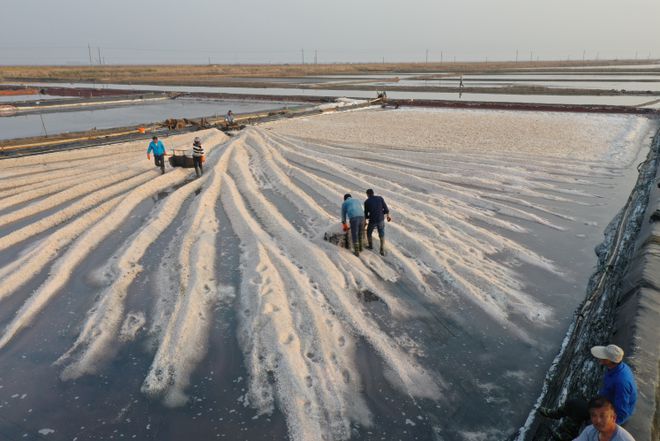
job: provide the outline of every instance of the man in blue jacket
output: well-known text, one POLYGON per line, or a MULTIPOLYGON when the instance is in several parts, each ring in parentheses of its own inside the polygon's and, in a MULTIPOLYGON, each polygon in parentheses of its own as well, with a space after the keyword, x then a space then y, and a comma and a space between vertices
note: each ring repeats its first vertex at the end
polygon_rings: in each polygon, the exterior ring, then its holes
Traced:
MULTIPOLYGON (((595 346, 591 348, 591 353, 599 362, 603 366, 607 367, 603 381, 603 385, 599 391, 599 396, 603 397, 613 404, 616 417, 616 424, 623 425, 634 412, 637 396, 637 389, 633 374, 629 366, 623 362, 624 351, 618 346, 611 344, 607 346, 595 346)), ((555 409, 541 407, 537 410, 542 416, 553 419, 566 418, 563 430, 556 438, 562 440, 573 440, 580 425, 589 419, 588 403, 581 397, 574 397, 566 400, 563 405, 555 409)))
POLYGON ((360 202, 352 198, 351 194, 348 193, 344 195, 344 201, 341 208, 341 218, 343 230, 346 233, 350 228, 354 252, 357 257, 362 250, 362 239, 365 222, 364 213, 360 202), (346 223, 347 217, 350 223, 350 226, 346 223))
POLYGON ((364 203, 364 215, 369 222, 367 228, 367 249, 373 249, 372 236, 373 230, 377 228, 380 241, 380 254, 384 256, 385 254, 385 241, 384 237, 385 223, 384 221, 386 216, 388 222, 390 222, 391 218, 389 214, 389 210, 384 200, 381 196, 375 196, 373 189, 369 189, 366 191, 367 199, 364 203))
POLYGON ((156 166, 161 168, 162 175, 165 171, 164 158, 166 151, 163 143, 159 140, 157 136, 153 136, 152 140, 149 144, 147 152, 147 157, 150 161, 150 153, 153 151, 155 163, 156 166))
POLYGON ((623 360, 624 352, 620 347, 611 344, 607 346, 595 346, 591 348, 592 355, 599 360, 599 363, 607 368, 603 380, 603 385, 599 392, 600 395, 606 398, 613 403, 616 415, 616 423, 620 425, 625 423, 634 411, 637 398, 637 392, 636 383, 631 369, 623 360))

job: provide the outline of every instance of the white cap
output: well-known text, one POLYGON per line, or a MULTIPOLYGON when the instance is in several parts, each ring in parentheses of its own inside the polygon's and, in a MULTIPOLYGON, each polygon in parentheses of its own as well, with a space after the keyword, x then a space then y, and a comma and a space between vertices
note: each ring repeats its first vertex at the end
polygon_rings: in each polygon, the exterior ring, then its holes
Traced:
POLYGON ((595 346, 591 348, 591 352, 593 356, 599 359, 605 359, 615 363, 619 363, 623 360, 624 352, 618 345, 611 344, 607 346, 595 346))

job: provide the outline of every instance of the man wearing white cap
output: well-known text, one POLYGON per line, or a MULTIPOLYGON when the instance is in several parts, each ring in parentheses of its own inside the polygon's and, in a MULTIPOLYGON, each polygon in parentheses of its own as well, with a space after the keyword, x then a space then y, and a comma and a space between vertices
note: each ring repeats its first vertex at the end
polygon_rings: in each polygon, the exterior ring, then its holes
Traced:
POLYGON ((624 351, 618 346, 611 344, 607 346, 595 346, 591 348, 592 355, 598 359, 601 365, 607 368, 603 381, 603 385, 598 394, 604 396, 613 403, 616 414, 616 423, 620 425, 626 422, 634 411, 637 397, 637 390, 636 385, 632 371, 628 365, 623 362, 624 351))
MULTIPOLYGON (((628 365, 622 362, 624 353, 622 349, 614 344, 606 346, 595 346, 591 348, 592 355, 599 360, 600 364, 607 367, 602 386, 598 394, 613 403, 617 424, 622 424, 633 414, 637 395, 636 387, 632 372, 628 365)), ((572 440, 580 426, 590 419, 587 400, 581 397, 574 397, 566 400, 562 406, 555 408, 540 407, 538 411, 542 416, 553 419, 565 418, 561 432, 555 434, 555 438, 561 440, 572 440)))

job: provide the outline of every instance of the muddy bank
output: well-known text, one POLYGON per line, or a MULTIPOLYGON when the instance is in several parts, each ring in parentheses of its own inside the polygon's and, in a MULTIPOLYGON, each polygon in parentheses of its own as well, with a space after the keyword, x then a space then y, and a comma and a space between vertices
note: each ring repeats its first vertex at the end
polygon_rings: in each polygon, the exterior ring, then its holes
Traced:
POLYGON ((580 395, 587 397, 595 395, 601 382, 602 370, 590 354, 590 347, 611 342, 620 345, 626 353, 626 360, 635 372, 639 390, 636 412, 625 426, 638 441, 657 440, 660 415, 658 410, 660 343, 658 324, 660 317, 660 224, 660 192, 656 184, 657 180, 660 144, 660 130, 654 138, 646 161, 639 165, 639 179, 625 206, 606 229, 604 242, 595 250, 598 256, 597 270, 591 277, 584 302, 579 306, 560 351, 547 375, 541 396, 518 435, 518 441, 550 439, 550 430, 555 423, 536 415, 536 407, 556 407, 570 397, 580 395))

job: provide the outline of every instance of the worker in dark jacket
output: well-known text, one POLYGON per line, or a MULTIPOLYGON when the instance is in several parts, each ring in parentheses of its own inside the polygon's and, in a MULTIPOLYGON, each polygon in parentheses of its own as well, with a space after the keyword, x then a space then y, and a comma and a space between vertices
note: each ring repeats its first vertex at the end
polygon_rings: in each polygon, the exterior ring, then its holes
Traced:
POLYGON ((166 152, 165 148, 163 144, 158 138, 157 136, 153 136, 151 141, 148 147, 147 154, 147 158, 150 159, 150 153, 153 152, 156 166, 161 168, 162 175, 165 173, 164 155, 165 157, 166 152))
POLYGON ((373 189, 369 189, 366 191, 367 199, 364 203, 364 207, 365 217, 368 221, 367 232, 367 249, 373 249, 372 236, 373 230, 377 228, 380 241, 380 254, 384 256, 385 254, 385 241, 384 237, 385 223, 385 217, 389 223, 392 220, 389 214, 389 210, 384 200, 381 196, 375 196, 373 189))

